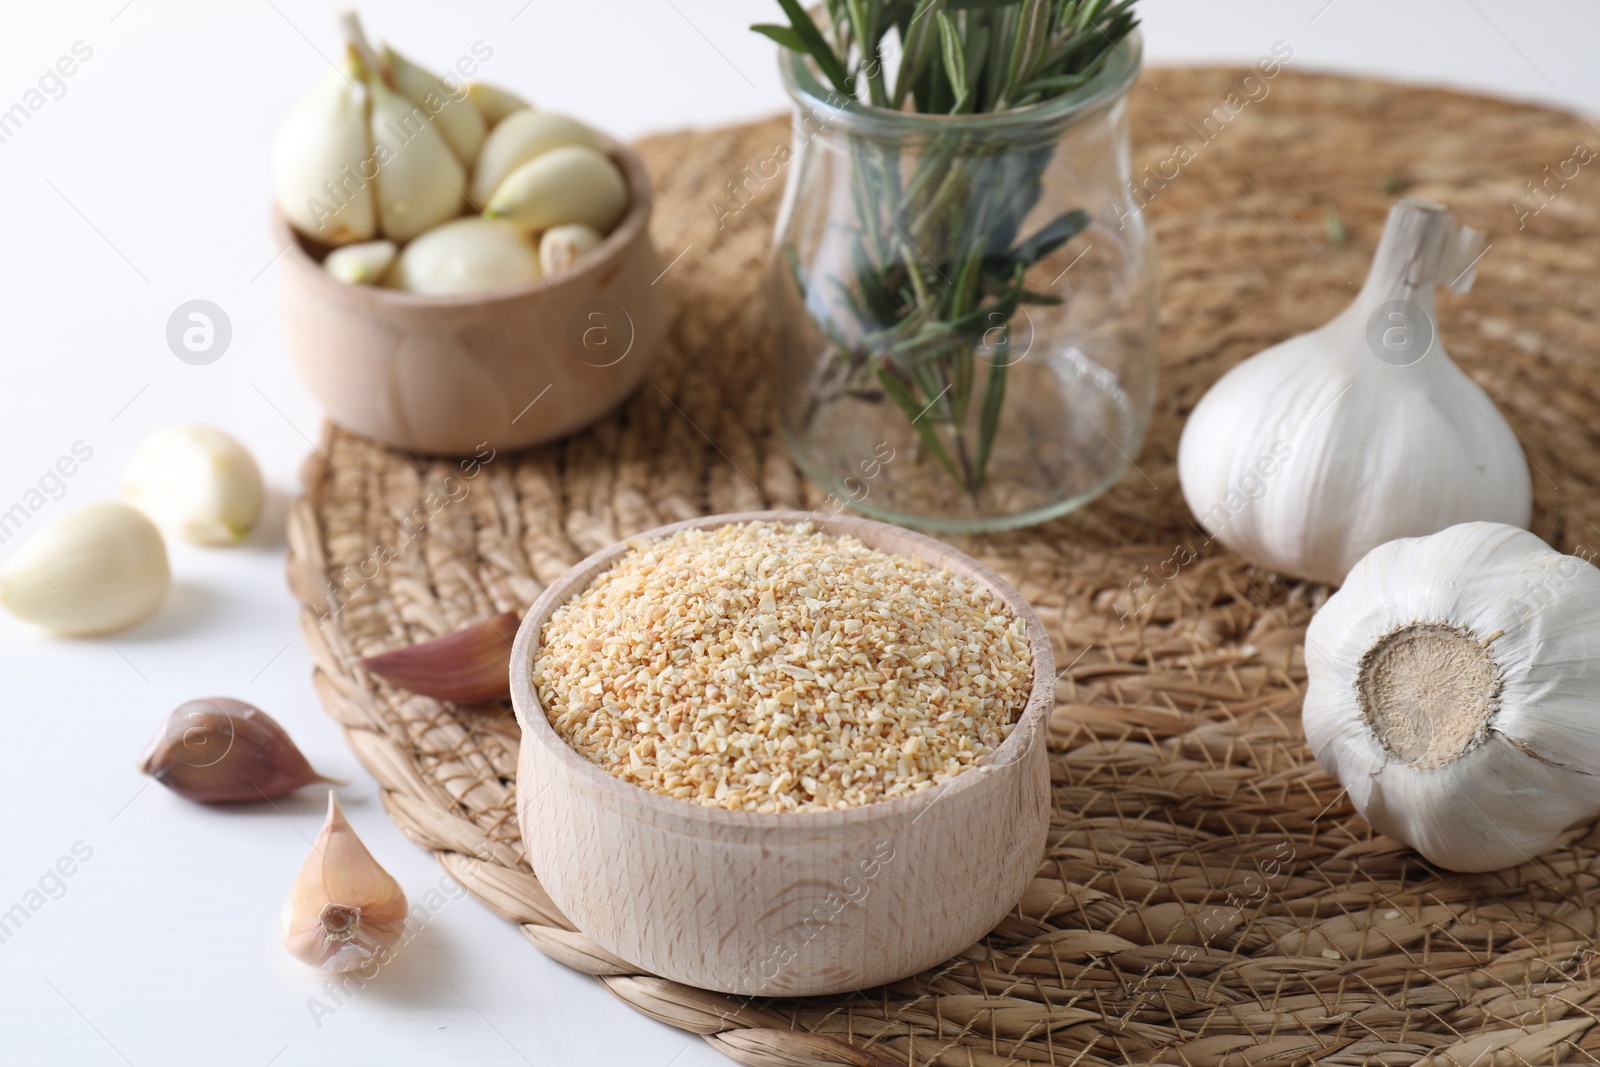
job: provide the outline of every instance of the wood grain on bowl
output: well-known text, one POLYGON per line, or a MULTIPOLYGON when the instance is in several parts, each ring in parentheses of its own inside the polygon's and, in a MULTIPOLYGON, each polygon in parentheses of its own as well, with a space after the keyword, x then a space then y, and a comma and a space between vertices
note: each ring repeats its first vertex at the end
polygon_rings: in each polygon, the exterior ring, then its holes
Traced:
POLYGON ((643 380, 664 335, 668 316, 663 289, 654 284, 662 269, 648 232, 652 198, 649 176, 633 150, 613 142, 608 150, 628 181, 629 211, 602 243, 562 274, 483 294, 425 295, 338 281, 321 268, 323 249, 293 230, 276 210, 273 216, 273 237, 283 253, 282 308, 286 342, 300 379, 335 423, 391 446, 429 454, 467 455, 486 444, 500 450, 548 442, 577 430, 616 406, 643 380))
POLYGON ((522 732, 517 802, 526 853, 541 884, 564 914, 595 942, 629 962, 679 982, 737 994, 802 995, 838 992, 895 981, 938 963, 982 937, 1017 903, 1044 849, 1050 803, 1043 727, 1054 698, 1054 656, 1041 621, 1015 591, 977 561, 931 538, 867 519, 800 512, 753 512, 705 517, 659 528, 590 556, 546 589, 524 617, 511 658, 511 689, 522 732), (642 539, 656 539, 683 529, 757 520, 813 523, 827 533, 853 536, 874 549, 922 559, 973 579, 998 594, 1027 623, 1034 673, 1029 699, 1009 737, 983 762, 943 783, 906 796, 843 810, 765 814, 714 808, 668 798, 615 778, 574 751, 550 725, 529 673, 549 616, 642 539))

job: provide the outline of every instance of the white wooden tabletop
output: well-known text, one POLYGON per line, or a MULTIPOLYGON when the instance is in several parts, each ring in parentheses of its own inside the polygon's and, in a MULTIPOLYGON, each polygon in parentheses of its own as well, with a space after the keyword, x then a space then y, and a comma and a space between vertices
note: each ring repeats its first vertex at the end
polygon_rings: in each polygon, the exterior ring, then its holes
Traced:
MULTIPOLYGON (((310 0, 99 0, 9 6, 0 33, 0 305, 5 338, 0 396, 0 514, 23 502, 27 520, 0 544, 0 561, 53 516, 114 493, 122 460, 145 433, 171 421, 207 420, 235 432, 259 457, 275 496, 262 530, 238 550, 173 547, 173 600, 157 618, 110 641, 56 641, 0 620, 0 807, 0 1064, 152 1065, 564 1064, 690 1067, 727 1063, 699 1039, 642 1018, 591 980, 543 958, 513 927, 455 888, 429 856, 401 836, 316 699, 283 572, 283 512, 320 414, 290 375, 279 336, 275 251, 267 235, 269 145, 280 118, 334 55, 333 5, 310 0), (139 776, 134 761, 170 708, 201 695, 232 695, 260 705, 283 722, 322 772, 350 779, 343 806, 373 852, 431 914, 392 966, 353 992, 335 991, 278 947, 278 913, 326 803, 316 791, 231 811, 190 804, 139 776), (203 367, 175 359, 165 336, 174 309, 197 298, 219 305, 232 328, 227 350, 203 367), (92 453, 66 479, 46 476, 73 449, 92 453)), ((439 67, 487 47, 479 75, 622 136, 768 115, 784 107, 770 45, 744 26, 777 17, 776 5, 754 0, 521 0, 444 4, 370 4, 368 31, 439 67)), ((1600 7, 1574 0, 1142 0, 1151 62, 1253 61, 1282 40, 1293 48, 1292 69, 1342 70, 1474 88, 1600 113, 1600 7)), ((1177 101, 1201 114, 1215 102, 1177 101)))

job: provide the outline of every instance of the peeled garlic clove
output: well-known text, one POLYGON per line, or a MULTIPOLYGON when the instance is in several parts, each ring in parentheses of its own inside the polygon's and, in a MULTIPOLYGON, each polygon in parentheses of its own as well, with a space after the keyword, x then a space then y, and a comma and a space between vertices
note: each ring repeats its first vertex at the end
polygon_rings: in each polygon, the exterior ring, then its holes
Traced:
POLYGON ((345 246, 329 254, 323 262, 324 269, 339 280, 354 284, 380 284, 385 273, 393 263, 398 253, 398 246, 387 239, 345 246))
POLYGON ((483 116, 467 99, 464 88, 458 87, 453 91, 435 76, 386 46, 384 52, 384 61, 393 76, 395 86, 402 95, 420 105, 433 119, 445 139, 463 166, 470 166, 477 156, 487 133, 487 125, 483 116))
POLYGON ((26 542, 0 573, 0 604, 17 617, 65 636, 103 635, 130 627, 154 614, 166 597, 171 581, 165 545, 157 528, 141 511, 120 502, 90 503, 49 523, 26 542))
POLYGON ((368 82, 372 97, 371 130, 376 162, 375 191, 380 230, 385 237, 403 243, 460 213, 466 181, 465 169, 422 107, 387 86, 380 77, 372 76, 368 82))
POLYGON ((1487 871, 1519 864, 1551 846, 1569 826, 1600 813, 1600 570, 1579 558, 1560 554, 1531 533, 1502 523, 1466 523, 1430 536, 1392 541, 1367 553, 1309 623, 1305 649, 1307 684, 1302 716, 1307 739, 1318 761, 1345 787, 1355 808, 1378 830, 1409 844, 1438 866, 1460 871, 1487 871))
POLYGON ((547 151, 514 170, 500 185, 484 212, 488 218, 504 218, 536 232, 563 223, 582 223, 606 233, 622 218, 628 203, 628 190, 618 167, 600 151, 589 147, 569 145, 547 151))
POLYGON ((488 127, 493 128, 511 113, 522 110, 531 110, 532 105, 522 98, 508 91, 487 83, 467 83, 466 92, 467 98, 481 114, 488 127))
POLYGON ((516 111, 508 115, 491 130, 482 147, 473 172, 469 198, 474 205, 487 205, 504 179, 516 168, 547 152, 560 147, 578 145, 601 151, 605 145, 600 135, 583 123, 562 114, 528 109, 516 111))
POLYGON ((518 614, 509 611, 489 620, 424 643, 365 658, 362 664, 369 672, 398 687, 420 695, 458 703, 480 703, 507 697, 509 693, 509 656, 520 621, 518 614))
POLYGON ((302 234, 332 246, 371 239, 376 231, 376 213, 371 182, 372 154, 367 119, 368 94, 357 70, 353 52, 347 51, 345 70, 329 72, 292 110, 279 128, 270 157, 275 200, 289 223, 302 234))
POLYGON ((245 802, 277 797, 316 782, 341 784, 316 772, 279 723, 258 708, 233 698, 215 697, 187 701, 176 708, 141 757, 139 769, 179 795, 201 802, 245 802))
POLYGON ((196 424, 180 424, 164 427, 149 435, 135 448, 124 467, 121 490, 125 500, 147 514, 165 531, 201 545, 231 545, 239 542, 250 532, 260 515, 265 498, 261 472, 249 452, 231 436, 213 427, 196 424))
POLYGON ((1336 584, 1367 551, 1393 538, 1433 533, 1460 522, 1479 520, 1526 526, 1532 509, 1529 468, 1510 427, 1485 392, 1452 362, 1438 339, 1433 292, 1440 283, 1464 290, 1483 235, 1457 225, 1447 208, 1408 198, 1393 207, 1370 273, 1355 303, 1323 327, 1264 351, 1230 370, 1203 397, 1183 428, 1177 464, 1184 497, 1206 530, 1246 559, 1285 574, 1336 584))
POLYGON ((539 278, 538 249, 528 236, 515 227, 470 215, 436 227, 407 244, 386 276, 384 285, 412 292, 434 294, 487 292, 539 278))
POLYGON ((548 277, 567 271, 579 257, 597 247, 603 239, 603 235, 593 227, 580 223, 552 226, 542 234, 539 244, 540 267, 543 273, 548 277))
POLYGON ((328 817, 294 884, 282 916, 282 936, 286 949, 300 961, 328 972, 338 973, 387 962, 402 934, 407 912, 406 898, 399 884, 376 862, 345 819, 334 793, 330 792, 328 817))

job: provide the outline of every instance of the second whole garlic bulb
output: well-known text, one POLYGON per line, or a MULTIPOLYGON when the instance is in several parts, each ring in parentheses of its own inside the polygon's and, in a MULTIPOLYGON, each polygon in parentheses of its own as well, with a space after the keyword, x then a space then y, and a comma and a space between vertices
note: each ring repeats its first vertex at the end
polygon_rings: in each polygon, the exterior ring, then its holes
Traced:
POLYGON ((1469 286, 1483 235, 1458 225, 1445 207, 1408 198, 1393 207, 1368 277, 1354 304, 1324 326, 1264 351, 1230 370, 1203 397, 1183 428, 1178 463, 1184 497, 1206 531, 1253 563, 1296 577, 1337 584, 1365 553, 1390 539, 1433 533, 1458 523, 1479 520, 1526 526, 1532 509, 1530 472, 1512 431, 1487 395, 1450 360, 1437 336, 1433 290, 1442 283, 1460 292, 1469 286))
POLYGON ((1600 570, 1579 558, 1561 554, 1527 531, 1497 523, 1466 523, 1430 536, 1387 542, 1362 559, 1309 624, 1305 649, 1307 684, 1302 716, 1308 743, 1319 762, 1345 787, 1355 807, 1375 828, 1414 847, 1436 865, 1459 871, 1485 871, 1516 865, 1549 848, 1572 823, 1600 814, 1600 570))

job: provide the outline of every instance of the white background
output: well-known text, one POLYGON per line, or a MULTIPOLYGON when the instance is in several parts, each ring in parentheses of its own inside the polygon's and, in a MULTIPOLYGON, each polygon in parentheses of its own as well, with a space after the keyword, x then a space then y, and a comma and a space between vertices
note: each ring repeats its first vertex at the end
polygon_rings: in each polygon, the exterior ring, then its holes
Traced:
MULTIPOLYGON (((226 693, 259 704, 285 724, 320 770, 354 782, 342 795, 353 824, 416 902, 441 882, 442 870, 396 830, 314 695, 283 574, 282 514, 320 415, 287 371, 277 320, 278 271, 266 229, 268 146, 286 108, 324 71, 336 45, 330 6, 297 0, 143 0, 23 5, 12 0, 0 36, 0 111, 11 106, 80 39, 94 55, 0 150, 0 359, 0 512, 18 500, 79 440, 94 456, 26 526, 24 537, 76 506, 114 494, 121 459, 145 432, 174 420, 206 420, 232 430, 258 455, 276 498, 263 530, 238 550, 171 549, 177 582, 171 604, 154 620, 109 642, 53 640, 0 620, 0 835, 0 913, 19 901, 78 841, 93 854, 0 950, 0 1064, 603 1064, 688 1067, 726 1062, 698 1039, 642 1018, 588 979, 545 959, 510 925, 468 897, 447 904, 382 975, 317 1025, 307 999, 323 996, 319 978, 277 946, 277 912, 322 817, 314 789, 271 805, 224 811, 190 804, 141 778, 133 763, 169 709, 189 697, 226 693), (217 302, 232 320, 232 347, 211 366, 185 365, 166 348, 164 326, 176 305, 197 297, 217 302)), ((482 41, 494 50, 480 75, 623 136, 765 115, 783 107, 770 45, 743 27, 776 18, 776 5, 754 0, 507 0, 503 3, 390 3, 366 11, 369 32, 440 68, 482 41)), ((1334 69, 1457 85, 1600 112, 1600 7, 1572 0, 1142 0, 1152 62, 1252 61, 1281 39, 1294 46, 1296 69, 1334 69)), ((25 538, 0 545, 2 563, 25 538)))

